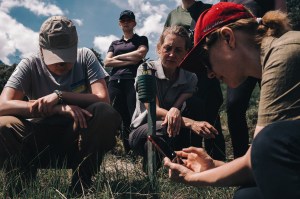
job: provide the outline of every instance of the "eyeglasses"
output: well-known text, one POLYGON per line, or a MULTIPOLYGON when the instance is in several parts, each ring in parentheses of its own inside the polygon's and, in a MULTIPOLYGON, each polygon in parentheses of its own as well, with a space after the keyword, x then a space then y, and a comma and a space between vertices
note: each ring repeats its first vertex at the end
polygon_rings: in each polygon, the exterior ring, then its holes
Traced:
POLYGON ((212 69, 209 59, 209 54, 207 49, 202 49, 201 53, 200 51, 201 63, 202 65, 209 70, 213 70, 212 69))
POLYGON ((130 23, 136 21, 132 19, 122 19, 118 21, 120 21, 120 23, 130 23))
POLYGON ((209 54, 208 49, 218 40, 219 36, 219 32, 217 31, 210 34, 210 35, 205 38, 204 37, 205 44, 204 42, 203 47, 200 53, 201 59, 202 64, 209 70, 212 71, 212 67, 209 58, 209 54))

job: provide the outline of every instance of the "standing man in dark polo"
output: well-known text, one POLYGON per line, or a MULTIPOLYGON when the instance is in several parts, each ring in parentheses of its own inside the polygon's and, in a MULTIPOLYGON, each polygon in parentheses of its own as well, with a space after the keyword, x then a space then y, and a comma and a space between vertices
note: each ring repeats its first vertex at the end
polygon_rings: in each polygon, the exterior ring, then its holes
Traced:
POLYGON ((148 51, 148 41, 147 37, 138 35, 134 33, 134 28, 136 25, 135 16, 133 12, 129 10, 125 10, 121 12, 119 19, 119 25, 122 31, 123 31, 123 35, 121 39, 112 42, 108 50, 108 52, 104 62, 105 67, 112 67, 111 75, 109 80, 108 87, 109 94, 113 107, 121 114, 123 122, 122 137, 125 150, 127 152, 129 151, 128 138, 130 131, 130 125, 132 116, 135 109, 136 101, 136 94, 134 86, 134 83, 138 66, 142 63, 142 60, 145 56, 148 51))

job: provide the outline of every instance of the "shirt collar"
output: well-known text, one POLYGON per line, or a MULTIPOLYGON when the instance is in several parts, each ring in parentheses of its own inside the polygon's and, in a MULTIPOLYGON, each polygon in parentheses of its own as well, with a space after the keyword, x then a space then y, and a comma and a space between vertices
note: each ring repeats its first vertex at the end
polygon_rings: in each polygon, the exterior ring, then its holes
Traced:
POLYGON ((135 35, 131 36, 133 37, 127 40, 124 40, 124 35, 122 35, 121 40, 124 41, 130 41, 136 37, 136 33, 133 34, 135 35))
MULTIPOLYGON (((160 79, 164 79, 168 80, 169 79, 165 76, 163 68, 161 64, 161 60, 160 59, 158 60, 153 62, 154 64, 155 69, 154 67, 155 71, 156 69, 156 77, 160 79)), ((185 84, 187 83, 186 73, 187 72, 180 68, 179 67, 179 72, 178 79, 175 81, 174 86, 185 84)))

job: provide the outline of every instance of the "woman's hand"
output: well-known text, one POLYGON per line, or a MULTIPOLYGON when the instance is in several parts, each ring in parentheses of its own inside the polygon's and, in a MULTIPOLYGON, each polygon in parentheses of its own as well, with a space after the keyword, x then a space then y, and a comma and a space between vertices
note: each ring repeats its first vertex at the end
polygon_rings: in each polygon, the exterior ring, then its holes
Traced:
POLYGON ((209 156, 203 148, 189 147, 190 148, 186 148, 181 151, 176 152, 176 154, 184 160, 184 163, 187 168, 195 172, 200 172, 208 170, 216 167, 216 166, 213 159, 209 156))
POLYGON ((92 116, 92 114, 86 110, 74 105, 56 105, 57 109, 56 111, 57 113, 62 115, 66 115, 73 118, 74 120, 74 129, 77 129, 78 127, 83 128, 87 128, 87 118, 93 117, 92 116))
POLYGON ((194 174, 206 171, 207 170, 212 169, 216 167, 215 162, 202 148, 190 147, 189 148, 183 149, 183 151, 176 152, 177 156, 183 159, 184 164, 180 164, 172 162, 171 162, 169 158, 164 158, 164 166, 168 167, 169 169, 169 178, 174 181, 183 183, 188 184, 192 183, 191 181, 193 178, 194 174))
POLYGON ((186 183, 186 181, 185 177, 189 174, 194 173, 194 172, 185 166, 180 164, 171 162, 171 161, 168 157, 164 158, 164 166, 165 166, 169 168, 169 178, 174 181, 184 183, 186 183))
POLYGON ((212 125, 207 122, 203 121, 194 121, 191 126, 191 130, 198 134, 199 135, 207 139, 214 138, 215 138, 215 134, 218 134, 218 132, 212 125))
POLYGON ((167 113, 163 122, 162 125, 163 126, 167 125, 167 132, 169 136, 169 137, 173 137, 179 134, 181 126, 181 114, 179 109, 174 107, 172 107, 167 113))

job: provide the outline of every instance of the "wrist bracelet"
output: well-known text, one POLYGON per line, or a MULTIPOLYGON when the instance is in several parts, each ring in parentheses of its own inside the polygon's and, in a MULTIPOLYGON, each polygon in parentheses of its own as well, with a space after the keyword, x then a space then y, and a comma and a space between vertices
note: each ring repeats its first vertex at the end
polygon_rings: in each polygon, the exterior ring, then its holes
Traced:
POLYGON ((54 93, 57 94, 58 98, 58 104, 63 104, 62 92, 59 90, 54 90, 54 93))

